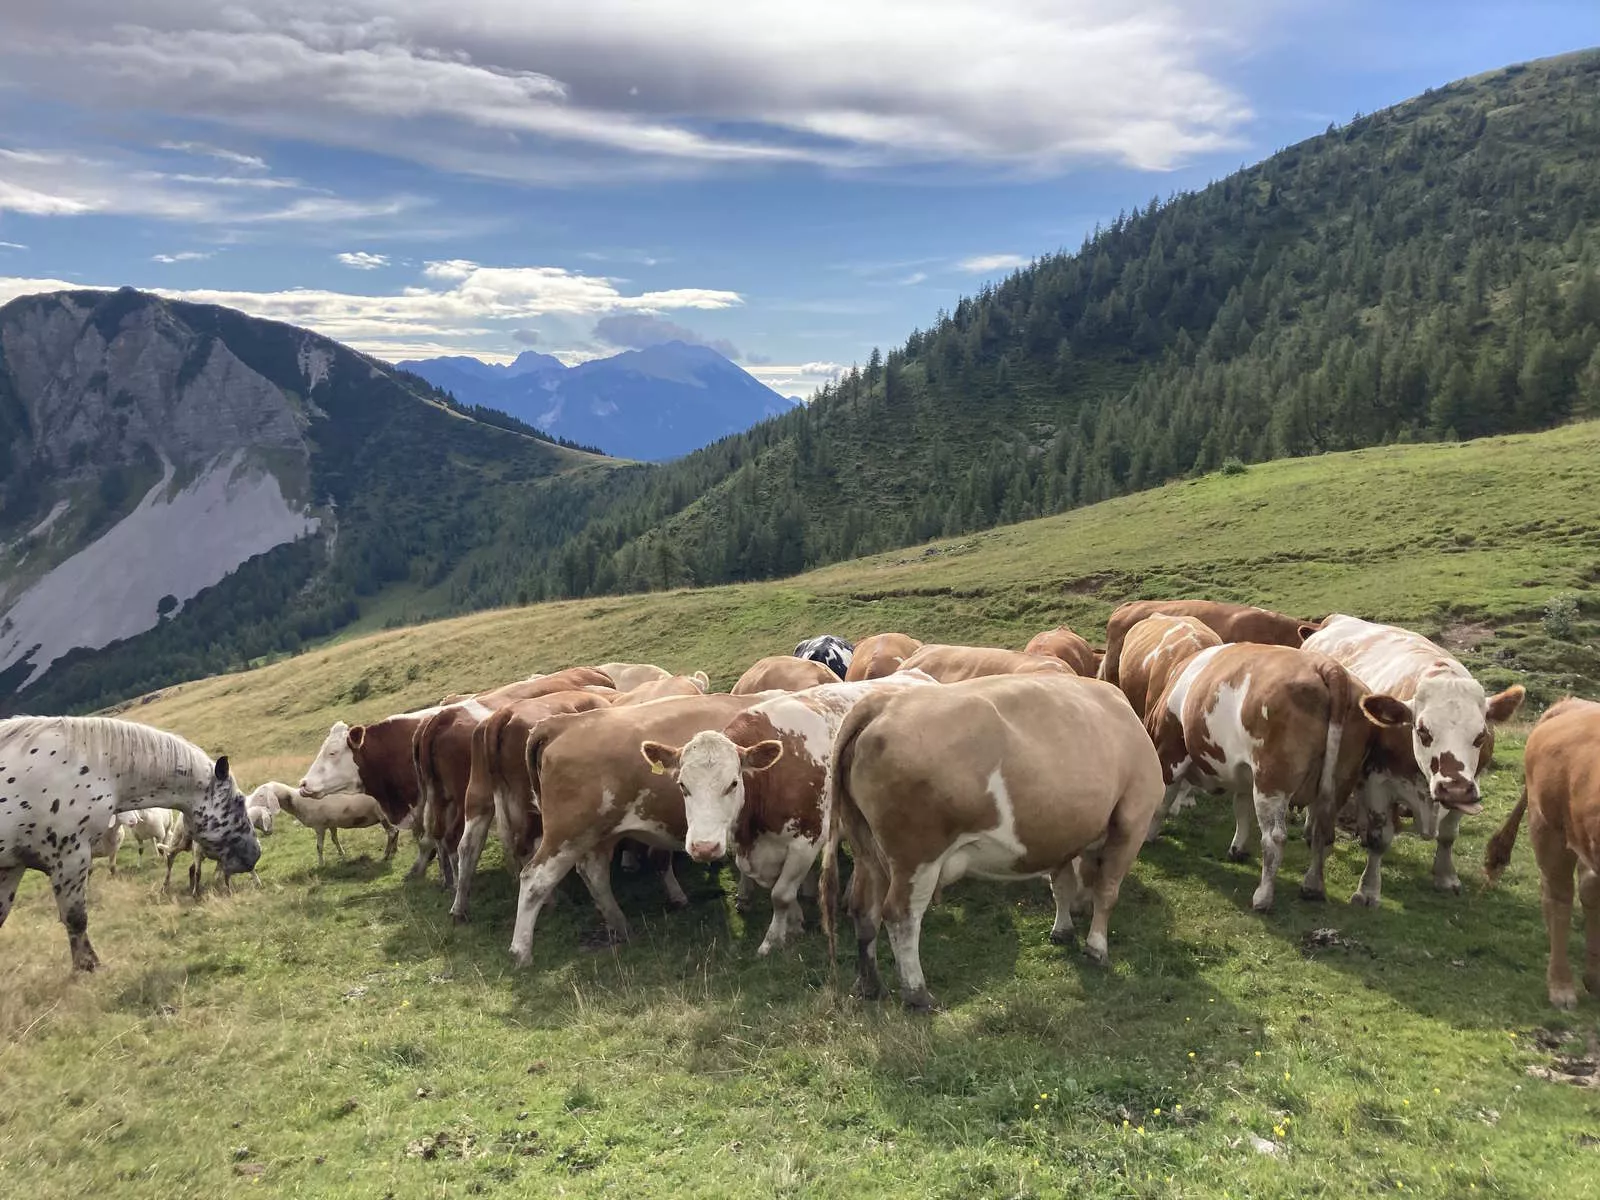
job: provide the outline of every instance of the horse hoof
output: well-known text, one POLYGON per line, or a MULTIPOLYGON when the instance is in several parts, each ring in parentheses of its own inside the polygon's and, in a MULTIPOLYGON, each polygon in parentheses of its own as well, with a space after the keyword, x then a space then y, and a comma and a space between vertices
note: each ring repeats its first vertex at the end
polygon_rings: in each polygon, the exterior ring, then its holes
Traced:
POLYGON ((933 998, 926 988, 920 988, 902 995, 903 1004, 907 1010, 920 1015, 928 1015, 940 1011, 941 1007, 933 998))
POLYGON ((1074 929, 1068 929, 1064 931, 1052 930, 1049 935, 1049 939, 1052 944, 1059 946, 1073 946, 1076 942, 1076 933, 1074 929))
POLYGON ((1326 898, 1326 893, 1324 889, 1320 888, 1313 888, 1302 885, 1300 889, 1300 895, 1302 900, 1310 902, 1325 902, 1326 898))
POLYGON ((1234 863, 1243 863, 1248 861, 1249 857, 1249 853, 1247 848, 1238 848, 1230 846, 1226 855, 1228 861, 1234 863))
POLYGON ((1378 907, 1379 899, 1357 890, 1350 898, 1349 903, 1354 906, 1374 908, 1378 907))

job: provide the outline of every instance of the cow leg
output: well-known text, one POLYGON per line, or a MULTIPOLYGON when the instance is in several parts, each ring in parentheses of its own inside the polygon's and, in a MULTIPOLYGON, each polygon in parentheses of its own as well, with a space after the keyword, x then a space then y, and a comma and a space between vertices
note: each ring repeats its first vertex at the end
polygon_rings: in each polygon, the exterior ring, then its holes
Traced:
MULTIPOLYGON (((1235 822, 1235 831, 1227 853, 1227 858, 1230 862, 1241 863, 1247 861, 1249 856, 1248 849, 1250 838, 1250 831, 1259 820, 1257 802, 1252 794, 1235 792, 1233 799, 1235 822)), ((1265 844, 1262 851, 1265 858, 1265 844)), ((1265 829, 1263 825, 1263 837, 1265 837, 1265 829)))
POLYGON ((1254 796, 1254 804, 1257 820, 1261 826, 1262 854, 1261 881, 1252 899, 1252 907, 1259 912, 1270 912, 1275 898, 1275 881, 1280 867, 1287 838, 1288 796, 1281 794, 1263 794, 1258 791, 1254 796))
POLYGON ((765 957, 774 949, 781 948, 803 929, 803 915, 799 902, 799 895, 815 861, 816 849, 809 843, 796 843, 790 847, 779 875, 772 888, 773 915, 766 936, 756 952, 758 956, 765 957))
POLYGON ((1325 862, 1328 851, 1336 836, 1336 814, 1334 809, 1328 805, 1314 804, 1307 808, 1305 833, 1310 849, 1310 861, 1301 885, 1301 896, 1303 900, 1320 901, 1326 900, 1325 862))
POLYGON ((1560 1010, 1576 1008, 1577 998, 1569 960, 1568 943, 1573 903, 1575 855, 1563 845, 1556 861, 1541 864, 1541 899, 1549 942, 1549 959, 1547 973, 1548 998, 1551 1004, 1560 1010))
POLYGON ((100 964, 87 935, 87 883, 91 860, 88 846, 73 841, 65 848, 50 874, 51 886, 57 903, 59 916, 67 931, 74 971, 94 971, 100 964))
POLYGON ((737 912, 747 914, 754 908, 757 898, 757 883, 753 875, 736 868, 738 880, 734 905, 737 912))
POLYGON ((1363 815, 1367 826, 1364 836, 1364 843, 1368 853, 1366 865, 1358 889, 1350 898, 1350 904, 1377 907, 1381 900, 1381 870, 1383 856, 1393 841, 1395 832, 1390 816, 1390 799, 1387 787, 1374 778, 1369 778, 1363 787, 1362 800, 1366 810, 1363 815))
POLYGON ((1109 965, 1108 937, 1110 916, 1120 894, 1120 885, 1135 861, 1141 846, 1144 823, 1140 822, 1137 828, 1131 827, 1123 809, 1129 799, 1124 797, 1113 811, 1104 836, 1098 845, 1087 848, 1080 856, 1079 878, 1082 885, 1092 890, 1093 904, 1090 932, 1086 940, 1085 954, 1096 966, 1109 965))
MULTIPOLYGON (((464 922, 468 919, 471 884, 484 848, 493 814, 486 813, 478 815, 467 821, 458 847, 455 883, 455 897, 451 910, 452 917, 458 922, 464 922)), ((506 853, 510 856, 510 848, 508 844, 506 853)))
POLYGON ((1585 916, 1585 968, 1583 980, 1586 989, 1593 995, 1600 996, 1600 873, 1580 866, 1579 881, 1579 892, 1585 916))
POLYGON ((581 847, 569 842, 556 847, 551 838, 546 838, 538 851, 521 872, 516 916, 510 949, 516 965, 525 967, 531 963, 532 937, 539 913, 558 885, 586 853, 581 847))
POLYGON ((920 929, 923 917, 938 884, 942 860, 920 866, 907 877, 891 867, 890 884, 883 908, 883 914, 898 972, 902 1001, 911 1011, 933 1012, 938 1006, 927 989, 920 961, 920 929))
POLYGON ((1157 840, 1167 816, 1182 807, 1182 801, 1192 794, 1193 786, 1187 781, 1185 774, 1189 765, 1189 760, 1185 759, 1176 766, 1173 780, 1167 785, 1162 801, 1151 818, 1145 838, 1146 843, 1157 840))
POLYGON ((1072 945, 1076 940, 1076 933, 1072 919, 1072 909, 1078 902, 1080 890, 1076 858, 1052 876, 1050 880, 1051 890, 1056 903, 1056 915, 1054 924, 1049 936, 1050 941, 1057 945, 1072 945))
POLYGON ((858 947, 857 979, 852 991, 857 997, 867 1000, 882 999, 884 990, 877 962, 877 938, 881 923, 884 898, 884 881, 879 871, 862 856, 856 859, 849 885, 849 907, 855 923, 858 947))
POLYGON ((1436 852, 1433 868, 1434 885, 1436 889, 1459 895, 1463 887, 1453 864, 1453 847, 1463 815, 1460 811, 1451 809, 1443 814, 1438 823, 1436 852))
POLYGON ((454 891, 456 879, 455 865, 459 842, 453 849, 447 841, 438 850, 438 858, 440 869, 441 881, 440 885, 444 890, 454 891))
MULTIPOLYGON (((661 878, 669 907, 675 910, 680 910, 689 906, 689 900, 675 876, 672 850, 657 851, 664 856, 661 871, 661 878)), ((607 873, 609 879, 609 864, 610 860, 608 855, 607 862, 607 873)))
POLYGON ((16 892, 23 874, 26 868, 19 866, 0 869, 0 926, 3 926, 14 902, 16 892))
POLYGON ((612 847, 608 845, 592 851, 577 860, 576 867, 604 920, 612 941, 618 943, 628 942, 630 935, 628 923, 615 898, 611 886, 612 847))
POLYGON ((386 843, 382 861, 387 862, 393 858, 397 851, 401 831, 399 827, 386 821, 382 824, 386 834, 386 843))

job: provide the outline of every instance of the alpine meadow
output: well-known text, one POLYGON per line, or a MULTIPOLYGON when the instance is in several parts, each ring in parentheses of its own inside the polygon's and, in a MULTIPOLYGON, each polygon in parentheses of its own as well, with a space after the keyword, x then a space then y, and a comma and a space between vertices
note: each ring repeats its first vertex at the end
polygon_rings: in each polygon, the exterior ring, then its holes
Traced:
POLYGON ((1600 1200, 1600 660, 1600 47, 1600 19, 1572 0, 1517 11, 1372 6, 1334 27, 1313 7, 1084 0, 745 6, 291 0, 76 0, 0 16, 0 1030, 0 1197, 635 1197, 1600 1200))

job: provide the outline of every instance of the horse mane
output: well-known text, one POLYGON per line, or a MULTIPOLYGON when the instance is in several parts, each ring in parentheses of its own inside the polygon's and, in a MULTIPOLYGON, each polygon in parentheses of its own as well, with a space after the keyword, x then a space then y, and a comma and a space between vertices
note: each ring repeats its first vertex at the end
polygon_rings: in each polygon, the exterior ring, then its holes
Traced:
POLYGON ((114 763, 126 768, 157 775, 175 775, 187 769, 198 780, 205 780, 213 770, 214 762, 203 750, 179 736, 150 726, 112 718, 55 716, 51 717, 23 717, 0 721, 0 751, 26 745, 44 735, 56 734, 65 741, 69 752, 100 764, 114 763))

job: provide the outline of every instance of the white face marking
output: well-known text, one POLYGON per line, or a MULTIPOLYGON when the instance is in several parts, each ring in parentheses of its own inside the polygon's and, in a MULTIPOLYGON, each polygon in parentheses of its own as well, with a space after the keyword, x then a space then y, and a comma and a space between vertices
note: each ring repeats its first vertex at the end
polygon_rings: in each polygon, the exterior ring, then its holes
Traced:
POLYGON ((306 795, 321 796, 336 792, 360 790, 360 778, 353 752, 349 745, 349 726, 341 721, 334 723, 301 783, 301 789, 306 795))
POLYGON ((685 847, 691 851, 697 845, 713 846, 718 857, 726 853, 732 829, 744 800, 744 787, 738 747, 720 731, 707 731, 695 735, 682 749, 677 777, 684 799, 686 826, 685 847))
POLYGON ((1419 683, 1412 705, 1414 715, 1413 748, 1418 766, 1426 778, 1430 796, 1452 787, 1459 791, 1471 783, 1470 796, 1476 796, 1476 778, 1481 750, 1487 731, 1487 700, 1482 688, 1475 680, 1446 676, 1428 676, 1419 683))

